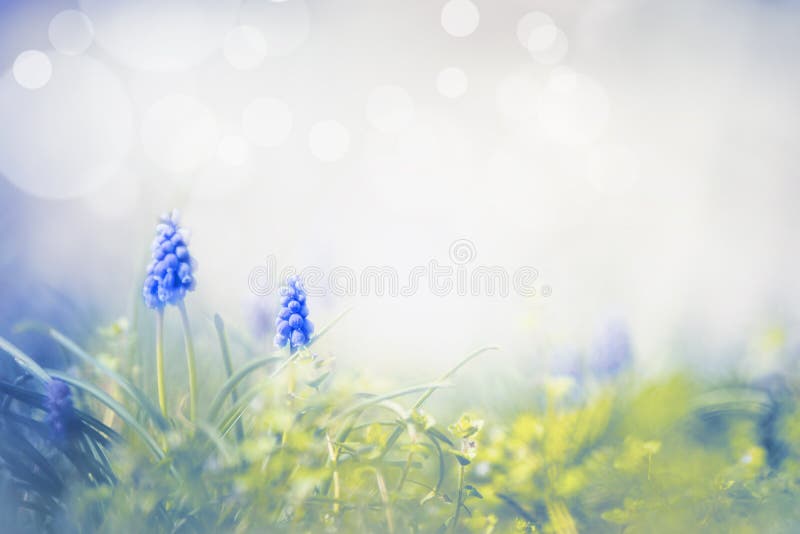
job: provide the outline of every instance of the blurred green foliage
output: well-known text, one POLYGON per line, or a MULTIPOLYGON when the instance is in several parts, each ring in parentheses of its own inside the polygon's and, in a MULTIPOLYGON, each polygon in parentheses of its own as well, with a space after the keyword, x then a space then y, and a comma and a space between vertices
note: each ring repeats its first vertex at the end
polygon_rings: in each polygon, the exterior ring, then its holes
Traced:
MULTIPOLYGON (((534 391, 518 392, 532 401, 523 409, 498 413, 465 404, 469 410, 453 420, 438 420, 436 411, 452 412, 453 407, 434 404, 437 389, 451 385, 458 389, 457 365, 439 381, 393 390, 375 390, 370 381, 339 377, 332 360, 310 350, 240 363, 237 367, 254 366, 211 413, 216 389, 201 381, 201 423, 187 420, 186 392, 174 384, 169 392, 174 406, 165 425, 138 403, 136 386, 128 384, 134 395, 126 395, 113 373, 120 373, 145 389, 150 376, 139 373, 141 363, 125 351, 141 352, 140 343, 125 342, 127 324, 105 329, 97 367, 80 361, 73 371, 123 403, 163 453, 157 455, 120 415, 95 398, 84 396, 80 407, 120 433, 124 440, 107 454, 115 476, 113 483, 87 484, 75 476, 62 499, 61 524, 82 532, 422 532, 670 533, 699 532, 796 532, 800 521, 800 415, 797 380, 781 375, 757 382, 738 380, 708 382, 684 374, 644 381, 628 375, 600 383, 578 383, 567 377, 539 380, 534 391)), ((198 347, 211 357, 220 348, 204 343, 198 347)))

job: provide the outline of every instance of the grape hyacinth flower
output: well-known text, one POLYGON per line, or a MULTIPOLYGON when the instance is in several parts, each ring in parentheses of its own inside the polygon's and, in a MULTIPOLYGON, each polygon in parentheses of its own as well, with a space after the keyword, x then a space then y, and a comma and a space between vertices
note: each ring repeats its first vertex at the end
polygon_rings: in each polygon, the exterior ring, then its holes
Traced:
POLYGON ((144 283, 143 294, 144 302, 149 308, 159 310, 168 304, 176 305, 184 299, 186 293, 195 289, 196 283, 194 272, 196 268, 196 263, 189 253, 186 234, 179 224, 179 215, 176 209, 170 213, 162 216, 156 228, 156 236, 152 245, 152 260, 147 269, 147 275, 144 283))
POLYGON ((68 385, 64 382, 60 380, 54 379, 47 384, 47 389, 45 401, 45 408, 47 412, 46 422, 50 428, 51 433, 55 439, 63 439, 69 432, 74 419, 74 409, 71 391, 68 385))
POLYGON ((281 308, 276 319, 276 328, 275 345, 279 348, 289 345, 291 354, 299 348, 307 344, 314 330, 314 325, 308 318, 307 294, 299 277, 292 275, 287 281, 287 286, 281 288, 281 298, 280 302, 281 308))
POLYGON ((189 378, 190 400, 190 420, 195 422, 197 409, 197 392, 195 356, 189 321, 184 302, 186 293, 194 290, 196 286, 195 272, 197 262, 189 255, 187 232, 179 225, 179 213, 175 210, 162 216, 156 228, 156 236, 152 245, 152 260, 148 267, 143 289, 143 300, 148 307, 157 311, 156 338, 156 368, 159 403, 163 416, 167 416, 163 347, 163 313, 167 303, 179 308, 183 328, 189 378))

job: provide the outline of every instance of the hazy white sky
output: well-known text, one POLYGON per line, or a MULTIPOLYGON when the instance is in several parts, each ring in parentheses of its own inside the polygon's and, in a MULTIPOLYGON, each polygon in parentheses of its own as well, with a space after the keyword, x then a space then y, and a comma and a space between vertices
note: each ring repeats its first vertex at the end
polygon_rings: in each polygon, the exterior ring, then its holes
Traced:
POLYGON ((325 297, 312 305, 312 318, 320 325, 351 303, 357 309, 329 340, 341 360, 402 369, 436 358, 451 360, 477 344, 500 344, 509 358, 545 360, 555 347, 585 345, 608 317, 623 317, 630 325, 639 361, 657 364, 670 358, 676 333, 690 334, 696 350, 722 355, 774 323, 796 324, 800 263, 795 249, 800 72, 795 61, 800 48, 800 8, 794 2, 677 0, 514 1, 452 0, 448 2, 288 1, 113 2, 83 0, 4 6, 0 22, 0 116, 0 138, 0 171, 16 188, 3 188, 6 203, 25 202, 17 238, 6 244, 34 279, 104 302, 109 317, 124 313, 140 282, 155 214, 175 206, 182 210, 201 269, 192 307, 241 319, 252 302, 247 277, 272 254, 280 265, 335 267, 393 266, 404 280, 413 266, 452 262, 448 249, 456 239, 469 239, 476 254, 465 267, 502 266, 511 274, 522 265, 538 269, 537 297, 435 296, 424 290, 407 297, 325 297))

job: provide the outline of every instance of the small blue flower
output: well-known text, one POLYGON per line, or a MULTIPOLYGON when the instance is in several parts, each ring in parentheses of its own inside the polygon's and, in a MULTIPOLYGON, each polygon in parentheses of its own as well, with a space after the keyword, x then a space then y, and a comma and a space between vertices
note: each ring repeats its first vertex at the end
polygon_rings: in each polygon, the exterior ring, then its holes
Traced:
POLYGON ((52 434, 55 439, 63 439, 69 432, 75 419, 72 395, 69 386, 64 382, 60 380, 54 379, 47 386, 47 393, 45 401, 45 407, 47 414, 45 421, 49 426, 52 434))
POLYGON ((185 296, 186 292, 195 290, 196 282, 194 272, 196 268, 196 263, 189 253, 185 231, 179 224, 178 211, 174 210, 170 213, 162 216, 156 228, 156 236, 152 245, 152 260, 147 269, 147 274, 143 288, 143 296, 145 304, 152 309, 163 309, 166 304, 178 304, 185 296))
POLYGON ((307 295, 301 280, 296 276, 291 276, 287 281, 287 286, 281 288, 281 298, 280 303, 281 307, 275 322, 276 328, 275 345, 280 348, 289 344, 291 352, 295 352, 298 348, 307 344, 314 330, 314 326, 308 319, 307 295))

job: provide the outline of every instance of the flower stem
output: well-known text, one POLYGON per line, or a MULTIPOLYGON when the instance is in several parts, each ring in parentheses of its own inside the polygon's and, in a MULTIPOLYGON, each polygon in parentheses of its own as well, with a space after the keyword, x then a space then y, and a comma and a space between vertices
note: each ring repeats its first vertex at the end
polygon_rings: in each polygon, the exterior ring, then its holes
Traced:
MULTIPOLYGON (((225 367, 227 378, 230 379, 233 374, 233 367, 230 354, 230 350, 223 320, 217 313, 214 318, 215 325, 218 335, 222 353, 223 362, 225 367)), ((241 417, 236 421, 236 436, 237 442, 241 443, 244 439, 244 432, 241 417)), ((235 406, 238 401, 238 395, 237 388, 233 387, 231 391, 231 397, 232 405, 235 406)))
POLYGON ((156 333, 156 356, 158 400, 162 415, 167 419, 167 409, 165 383, 164 368, 164 355, 163 344, 164 346, 163 331, 164 317, 163 310, 157 310, 156 333))
POLYGON ((181 316, 187 360, 187 365, 189 377, 190 403, 190 421, 194 423, 197 419, 197 390, 196 365, 193 341, 189 321, 184 302, 180 301, 177 305, 179 309, 181 316))
POLYGON ((456 508, 451 527, 451 532, 456 533, 458 528, 458 524, 461 507, 463 506, 464 479, 465 475, 465 466, 461 465, 459 467, 458 495, 456 503, 456 508))

